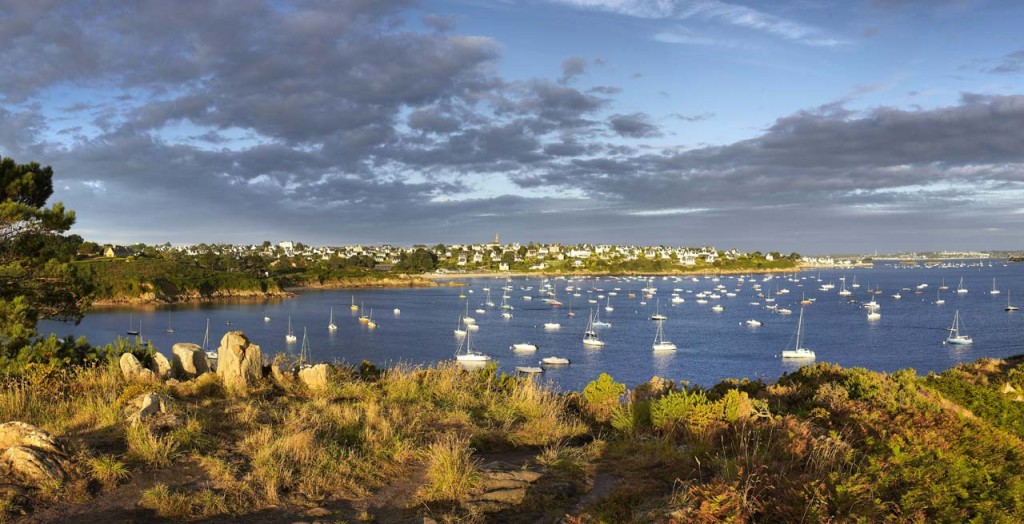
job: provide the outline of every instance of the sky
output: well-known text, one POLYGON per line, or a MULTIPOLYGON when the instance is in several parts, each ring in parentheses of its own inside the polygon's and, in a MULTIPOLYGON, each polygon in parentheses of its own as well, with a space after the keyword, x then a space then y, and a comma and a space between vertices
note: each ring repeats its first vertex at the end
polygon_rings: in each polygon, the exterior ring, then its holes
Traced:
POLYGON ((121 1, 5 0, 0 3, 0 155, 54 166, 54 197, 78 213, 75 234, 101 243, 297 242, 331 245, 484 242, 500 232, 502 241, 687 245, 812 254, 904 251, 1021 249, 1024 227, 1024 2, 973 0, 794 0, 731 2, 719 0, 559 0, 121 1))

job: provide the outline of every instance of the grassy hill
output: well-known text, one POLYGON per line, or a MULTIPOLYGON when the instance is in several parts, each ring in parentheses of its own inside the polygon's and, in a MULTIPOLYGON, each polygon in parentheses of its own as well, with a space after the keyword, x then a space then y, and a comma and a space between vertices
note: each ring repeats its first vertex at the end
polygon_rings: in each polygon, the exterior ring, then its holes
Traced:
POLYGON ((887 374, 818 363, 769 383, 729 380, 708 389, 687 388, 659 378, 631 390, 604 374, 581 392, 557 393, 532 380, 498 375, 493 368, 467 372, 449 364, 427 369, 333 366, 327 389, 312 391, 300 383, 267 381, 245 397, 229 397, 214 374, 179 383, 126 382, 115 367, 31 370, 5 384, 0 396, 0 421, 19 420, 42 427, 67 441, 76 470, 69 483, 48 488, 1 492, 0 507, 10 519, 27 514, 37 521, 224 518, 230 516, 244 522, 288 522, 317 518, 342 521, 423 522, 425 517, 447 522, 744 522, 1019 522, 1024 516, 1024 421, 1016 392, 1005 392, 1004 383, 1020 390, 1024 359, 985 360, 921 379, 910 370, 887 374), (126 423, 123 412, 135 397, 150 390, 166 395, 179 422, 172 430, 126 423))

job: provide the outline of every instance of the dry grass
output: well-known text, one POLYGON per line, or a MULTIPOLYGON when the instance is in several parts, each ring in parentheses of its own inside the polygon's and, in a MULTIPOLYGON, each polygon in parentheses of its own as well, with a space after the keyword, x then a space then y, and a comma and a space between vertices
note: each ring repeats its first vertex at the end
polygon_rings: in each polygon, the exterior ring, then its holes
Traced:
POLYGON ((172 437, 165 435, 161 436, 153 433, 148 427, 141 425, 127 428, 126 437, 130 457, 155 468, 166 468, 170 466, 178 455, 179 445, 172 437))
POLYGON ((476 487, 479 477, 478 461, 472 457, 473 451, 469 444, 469 439, 452 434, 446 434, 423 450, 428 482, 421 490, 419 495, 422 500, 435 500, 454 501, 461 500, 476 487))

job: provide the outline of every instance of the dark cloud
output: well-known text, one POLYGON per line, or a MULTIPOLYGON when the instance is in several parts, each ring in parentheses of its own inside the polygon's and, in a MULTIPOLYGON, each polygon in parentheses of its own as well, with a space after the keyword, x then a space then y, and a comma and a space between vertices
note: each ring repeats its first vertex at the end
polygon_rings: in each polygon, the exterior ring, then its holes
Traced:
POLYGON ((619 114, 609 117, 608 122, 611 129, 620 136, 631 138, 649 138, 663 135, 658 127, 651 123, 647 114, 638 112, 631 114, 619 114))
POLYGON ((562 74, 558 82, 564 84, 571 81, 576 77, 580 75, 585 74, 587 65, 586 59, 579 57, 571 57, 564 60, 561 65, 562 74))

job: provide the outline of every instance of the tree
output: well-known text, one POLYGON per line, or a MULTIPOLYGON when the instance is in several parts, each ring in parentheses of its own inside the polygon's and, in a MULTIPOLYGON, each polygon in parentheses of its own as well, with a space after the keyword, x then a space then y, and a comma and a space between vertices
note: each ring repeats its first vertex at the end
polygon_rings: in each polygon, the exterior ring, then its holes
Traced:
POLYGON ((420 248, 408 254, 402 253, 401 260, 395 267, 396 270, 423 273, 433 271, 437 266, 438 258, 436 254, 425 249, 420 248))
POLYGON ((74 224, 75 214, 58 202, 47 208, 45 204, 53 192, 51 166, 42 167, 37 163, 19 164, 7 157, 0 161, 0 348, 5 356, 14 356, 36 336, 35 324, 42 319, 53 319, 79 321, 88 305, 90 288, 87 280, 71 262, 83 241, 76 235, 66 237, 62 235, 74 224))

